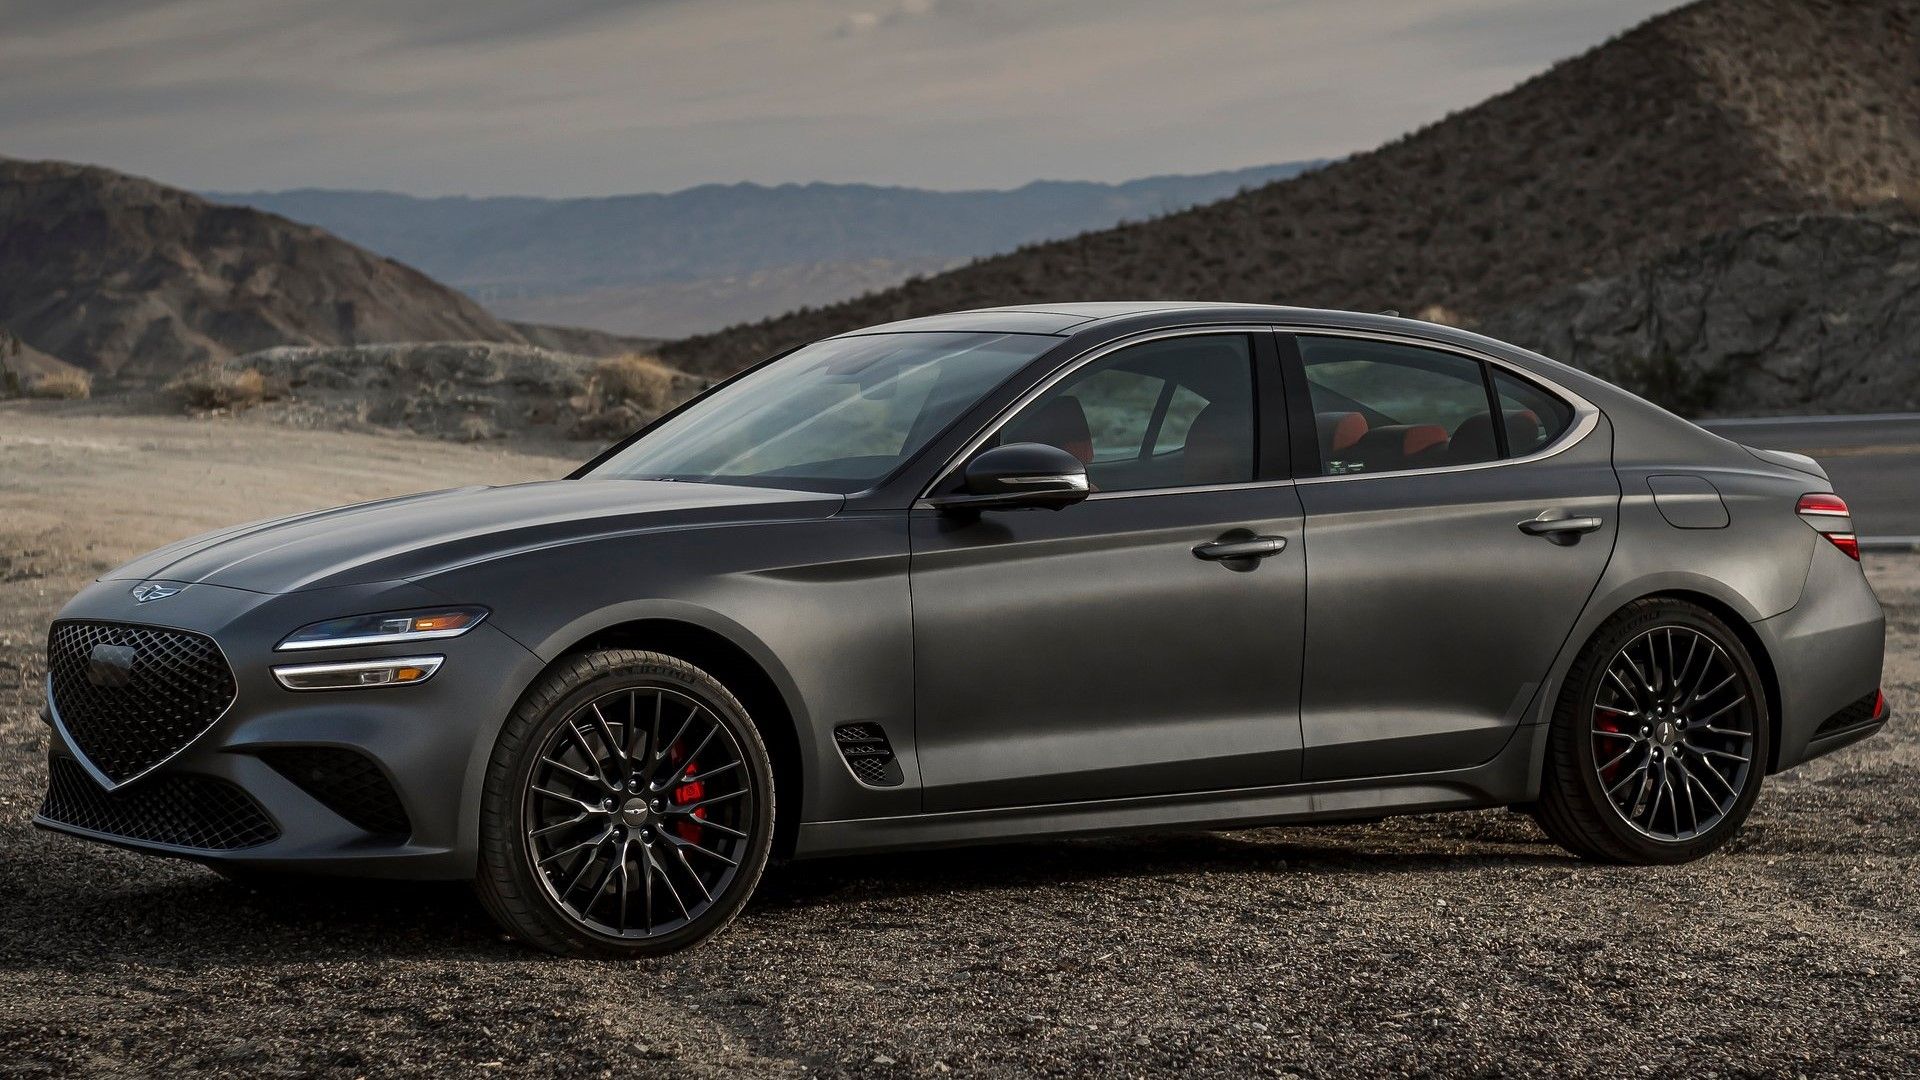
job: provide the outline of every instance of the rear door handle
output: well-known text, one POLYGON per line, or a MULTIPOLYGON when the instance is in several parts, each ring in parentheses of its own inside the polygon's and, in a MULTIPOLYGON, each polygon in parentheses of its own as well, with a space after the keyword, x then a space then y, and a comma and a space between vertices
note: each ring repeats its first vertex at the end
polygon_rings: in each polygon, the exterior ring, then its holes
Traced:
POLYGON ((1594 516, 1567 516, 1560 512, 1549 510, 1534 518, 1518 523, 1518 528, 1527 535, 1543 537, 1557 544, 1566 545, 1577 542, 1580 536, 1600 529, 1604 523, 1601 518, 1594 516))
POLYGON ((1277 554, 1285 549, 1287 542, 1284 537, 1262 537, 1240 540, 1220 540, 1201 544, 1192 549, 1195 556, 1203 560, 1216 561, 1235 559, 1259 559, 1277 554))

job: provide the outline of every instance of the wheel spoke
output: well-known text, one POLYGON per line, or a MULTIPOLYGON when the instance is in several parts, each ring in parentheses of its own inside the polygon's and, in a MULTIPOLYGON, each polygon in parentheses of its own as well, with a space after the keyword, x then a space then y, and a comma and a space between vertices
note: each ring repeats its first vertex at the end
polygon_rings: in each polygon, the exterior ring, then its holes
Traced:
POLYGON ((575 817, 534 829, 528 835, 533 838, 538 838, 586 822, 590 815, 583 813, 575 817))
POLYGON ((704 900, 710 905, 713 901, 713 897, 704 883, 688 861, 682 849, 677 845, 669 843, 669 847, 676 860, 699 890, 704 900))
POLYGON ((1638 688, 1620 675, 1616 669, 1609 667, 1607 674, 1621 689, 1637 709, 1644 709, 1647 705, 1642 699, 1638 688))
POLYGON ((1712 722, 1747 700, 1746 695, 1739 695, 1731 701, 1704 717, 1694 722, 1707 730, 1715 730, 1711 727, 1712 722))
POLYGON ((681 913, 683 918, 690 920, 692 917, 678 889, 671 880, 664 865, 659 862, 653 853, 652 848, 643 846, 643 853, 649 865, 657 870, 661 882, 666 888, 668 893, 681 913))
POLYGON ((1682 789, 1685 793, 1692 834, 1698 835, 1700 828, 1700 823, 1697 804, 1694 795, 1695 782, 1684 761, 1678 757, 1674 757, 1673 764, 1680 774, 1682 782, 1682 789))
POLYGON ((587 782, 604 784, 604 779, 577 768, 553 757, 549 756, 540 758, 541 763, 563 771, 587 782))
POLYGON ((599 704, 595 702, 589 706, 593 714, 596 732, 601 736, 612 756, 614 762, 624 766, 628 760, 621 740, 615 738, 610 725, 599 704))
MULTIPOLYGON (((1637 779, 1643 779, 1651 764, 1651 758, 1649 757, 1640 763, 1610 789, 1608 791, 1609 798, 1613 800, 1617 805, 1619 801, 1617 794, 1621 789, 1637 779)), ((1635 804, 1644 794, 1636 794, 1635 799, 1635 804)))
POLYGON ((540 786, 536 786, 531 789, 533 793, 577 806, 587 814, 599 814, 607 812, 604 807, 573 796, 540 786))
POLYGON ((1700 763, 1705 773, 1715 779, 1726 793, 1730 801, 1737 801, 1738 793, 1730 783, 1711 762, 1703 758, 1700 763))
POLYGON ((692 816, 695 811, 724 803, 749 794, 745 788, 708 797, 690 803, 669 805, 663 812, 681 816, 692 816))
POLYGON ((678 850, 692 850, 722 863, 730 867, 734 867, 738 865, 737 861, 719 853, 708 849, 695 842, 675 836, 668 836, 668 842, 678 850))
POLYGON ((688 770, 694 767, 695 760, 699 754, 703 752, 720 730, 717 724, 710 729, 694 750, 686 754, 668 781, 657 786, 663 790, 679 787, 686 777, 688 770))
POLYGON ((1639 748, 1635 745, 1625 750, 1605 764, 1600 767, 1600 771, 1604 774, 1630 756, 1639 748))

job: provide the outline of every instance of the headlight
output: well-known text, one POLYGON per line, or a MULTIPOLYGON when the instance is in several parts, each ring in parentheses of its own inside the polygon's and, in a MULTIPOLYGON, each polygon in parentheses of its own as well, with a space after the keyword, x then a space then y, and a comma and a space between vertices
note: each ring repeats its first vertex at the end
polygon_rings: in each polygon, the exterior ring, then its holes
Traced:
POLYGON ((272 670, 276 678, 288 690, 327 690, 416 684, 428 680, 445 661, 441 655, 351 662, 277 666, 272 670))
POLYGON ((489 611, 476 605, 355 616, 310 624, 294 632, 276 646, 276 651, 283 651, 397 643, 455 637, 467 632, 484 620, 489 611))

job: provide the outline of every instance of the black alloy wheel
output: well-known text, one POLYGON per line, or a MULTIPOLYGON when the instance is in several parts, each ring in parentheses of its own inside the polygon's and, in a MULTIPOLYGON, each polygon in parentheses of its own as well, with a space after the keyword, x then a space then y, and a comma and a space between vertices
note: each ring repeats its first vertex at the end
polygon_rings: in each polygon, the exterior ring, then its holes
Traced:
POLYGON ((1721 646, 1700 631, 1684 626, 1664 625, 1647 631, 1620 649, 1609 665, 1590 719, 1596 774, 1612 806, 1631 827, 1656 841, 1679 842, 1706 834, 1733 812, 1753 765, 1757 715, 1752 688, 1721 646))
POLYGON ((1725 843, 1740 828, 1757 797, 1767 768, 1770 739, 1768 702, 1757 668, 1741 639, 1716 615, 1681 599, 1658 597, 1632 603, 1597 630, 1568 673, 1554 714, 1540 800, 1530 809, 1549 835, 1576 854, 1608 862, 1673 863, 1696 859, 1725 843))
POLYGON ((482 830, 481 896, 501 922, 520 937, 557 953, 608 956, 649 955, 686 947, 714 934, 738 913, 765 865, 771 841, 773 788, 765 744, 736 699, 708 674, 678 659, 650 653, 607 650, 568 661, 546 678, 506 725, 489 772, 482 830))

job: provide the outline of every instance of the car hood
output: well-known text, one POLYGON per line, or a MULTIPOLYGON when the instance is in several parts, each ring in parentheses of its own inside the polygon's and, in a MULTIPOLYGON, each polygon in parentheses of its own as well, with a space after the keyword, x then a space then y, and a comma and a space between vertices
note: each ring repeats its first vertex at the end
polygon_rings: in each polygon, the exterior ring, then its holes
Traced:
POLYGON ((840 509, 842 495, 684 482, 587 479, 548 481, 501 487, 469 487, 365 503, 248 524, 201 535, 141 556, 103 576, 107 579, 137 579, 211 584, 269 593, 417 578, 450 568, 524 550, 623 533, 762 520, 826 517, 840 509))

